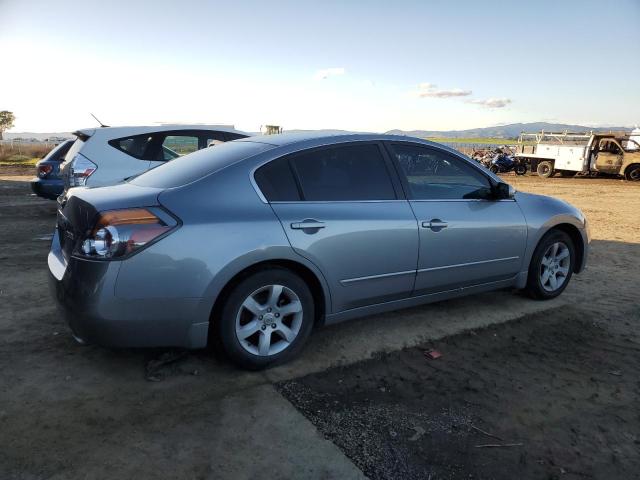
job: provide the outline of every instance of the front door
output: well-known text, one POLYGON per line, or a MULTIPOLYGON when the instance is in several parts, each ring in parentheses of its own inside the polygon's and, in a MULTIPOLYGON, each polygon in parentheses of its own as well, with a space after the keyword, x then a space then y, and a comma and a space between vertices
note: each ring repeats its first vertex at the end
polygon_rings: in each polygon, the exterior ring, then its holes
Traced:
POLYGON ((408 202, 400 197, 400 186, 380 144, 373 142, 358 142, 309 150, 273 161, 255 173, 256 181, 269 201, 295 251, 316 265, 323 274, 330 287, 333 313, 357 307, 410 296, 414 283, 418 251, 418 231, 416 221, 408 202))
POLYGON ((623 149, 617 141, 613 139, 600 139, 596 160, 596 169, 600 172, 614 174, 619 173, 624 160, 623 154, 623 149))
POLYGON ((474 166, 450 153, 437 148, 400 143, 390 143, 390 149, 398 163, 413 210, 418 220, 420 243, 418 266, 414 295, 440 292, 512 278, 523 268, 522 262, 526 244, 526 224, 523 214, 514 200, 493 200, 490 183, 487 176, 474 166))

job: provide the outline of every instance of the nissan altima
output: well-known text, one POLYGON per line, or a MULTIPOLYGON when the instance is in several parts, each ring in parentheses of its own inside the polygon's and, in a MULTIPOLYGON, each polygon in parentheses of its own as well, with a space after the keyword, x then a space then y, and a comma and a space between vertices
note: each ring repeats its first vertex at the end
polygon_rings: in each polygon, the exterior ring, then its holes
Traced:
POLYGON ((48 258, 52 289, 77 341, 116 347, 174 346, 198 349, 213 344, 243 368, 259 369, 290 359, 300 351, 314 327, 372 314, 495 289, 522 288, 534 299, 546 300, 560 295, 573 277, 585 268, 589 243, 587 222, 581 211, 558 199, 515 191, 501 179, 450 148, 417 138, 368 134, 311 134, 250 137, 205 149, 174 160, 119 185, 101 188, 75 188, 60 199, 56 231, 48 258))

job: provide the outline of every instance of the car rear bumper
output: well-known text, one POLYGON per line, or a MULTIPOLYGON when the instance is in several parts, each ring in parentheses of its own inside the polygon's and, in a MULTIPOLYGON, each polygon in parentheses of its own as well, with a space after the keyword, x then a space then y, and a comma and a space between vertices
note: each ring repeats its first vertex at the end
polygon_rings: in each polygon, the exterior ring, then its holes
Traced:
POLYGON ((115 296, 115 287, 121 263, 93 261, 70 257, 68 262, 64 258, 56 231, 48 257, 50 290, 57 302, 58 307, 78 341, 110 347, 167 347, 202 348, 207 345, 208 322, 193 323, 200 303, 200 298, 174 298, 170 299, 156 298, 120 298, 115 296))
POLYGON ((48 179, 34 178, 31 182, 31 187, 33 192, 37 195, 41 197, 49 199, 54 200, 62 193, 64 189, 64 185, 62 179, 48 179))

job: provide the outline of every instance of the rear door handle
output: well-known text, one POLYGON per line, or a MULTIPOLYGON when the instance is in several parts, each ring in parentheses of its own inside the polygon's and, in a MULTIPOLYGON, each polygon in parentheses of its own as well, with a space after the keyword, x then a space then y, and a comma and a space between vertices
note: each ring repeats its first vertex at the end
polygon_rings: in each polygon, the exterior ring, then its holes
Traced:
POLYGON ((443 221, 439 219, 433 219, 429 221, 423 221, 422 223, 422 227, 424 228, 428 228, 435 232, 438 232, 443 229, 448 227, 448 223, 443 221))
POLYGON ((318 229, 325 228, 325 223, 317 221, 306 220, 304 221, 291 223, 291 228, 299 230, 312 229, 318 229))

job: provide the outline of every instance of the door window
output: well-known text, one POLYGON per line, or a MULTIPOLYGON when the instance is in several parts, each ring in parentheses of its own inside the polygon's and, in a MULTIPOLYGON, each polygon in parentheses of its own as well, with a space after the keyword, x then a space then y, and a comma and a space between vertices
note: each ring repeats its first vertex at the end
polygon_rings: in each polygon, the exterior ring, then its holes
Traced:
POLYGON ((616 142, 612 140, 601 140, 599 146, 599 151, 602 152, 610 153, 615 154, 619 154, 621 153, 621 149, 617 142, 616 142))
POLYGON ((491 186, 487 177, 470 165, 448 153, 434 148, 403 144, 391 144, 391 149, 405 177, 411 198, 418 200, 452 200, 475 199, 489 199, 492 195, 491 186))
POLYGON ((179 156, 188 154, 197 151, 199 146, 197 136, 187 135, 169 135, 164 138, 162 145, 162 153, 163 155, 162 160, 171 160, 179 156))
POLYGON ((182 133, 178 132, 171 132, 168 134, 164 132, 136 135, 112 140, 108 143, 113 147, 133 157, 141 160, 158 161, 168 161, 195 151, 206 146, 203 139, 199 138, 198 132, 192 131, 182 133))
POLYGON ((303 200, 310 201, 351 201, 374 200, 389 200, 396 199, 396 195, 386 163, 378 146, 374 144, 363 144, 324 148, 297 155, 291 159, 291 164, 299 182, 303 200))

